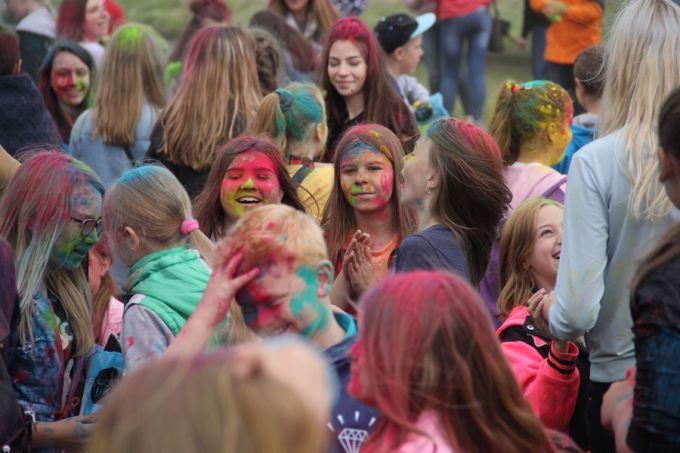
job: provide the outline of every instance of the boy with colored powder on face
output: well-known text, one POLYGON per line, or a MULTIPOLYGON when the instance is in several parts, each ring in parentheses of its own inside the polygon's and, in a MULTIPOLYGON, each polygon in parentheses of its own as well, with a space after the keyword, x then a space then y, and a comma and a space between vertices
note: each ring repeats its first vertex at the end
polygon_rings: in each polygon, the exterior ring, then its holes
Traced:
POLYGON ((247 325, 260 336, 269 337, 288 333, 302 335, 323 350, 325 356, 337 373, 340 385, 328 427, 334 433, 333 452, 356 452, 377 422, 378 412, 373 408, 353 399, 346 391, 351 369, 347 352, 356 339, 356 323, 351 316, 343 312, 331 310, 330 295, 334 278, 334 270, 329 260, 322 232, 311 217, 284 205, 267 205, 249 212, 230 230, 229 239, 220 245, 211 279, 199 305, 166 353, 170 355, 199 354, 205 349, 211 329, 223 319, 234 297, 241 308, 247 325))

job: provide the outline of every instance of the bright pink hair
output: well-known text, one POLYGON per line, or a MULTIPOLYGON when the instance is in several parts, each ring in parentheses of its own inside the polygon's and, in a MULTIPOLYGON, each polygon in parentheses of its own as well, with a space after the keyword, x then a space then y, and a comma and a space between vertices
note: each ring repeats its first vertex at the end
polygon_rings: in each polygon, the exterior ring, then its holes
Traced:
MULTIPOLYGON (((382 49, 374 34, 362 20, 355 17, 346 17, 335 22, 329 33, 327 41, 323 51, 321 69, 321 86, 326 95, 326 106, 328 116, 337 124, 341 124, 345 103, 344 99, 338 92, 331 82, 328 72, 330 49, 336 41, 350 41, 356 45, 364 58, 367 67, 366 78, 363 88, 364 96, 364 122, 380 124, 397 133, 405 128, 402 123, 413 120, 412 116, 405 119, 398 108, 403 106, 403 102, 394 91, 389 82, 382 49)), ((334 149, 328 149, 322 161, 330 161, 334 149)), ((403 142, 406 137, 399 137, 403 142)))
POLYGON ((426 411, 434 412, 438 418, 447 443, 455 450, 469 452, 502 451, 507 452, 552 451, 551 445, 539 421, 523 396, 496 338, 488 311, 475 291, 462 278, 442 272, 415 272, 390 276, 364 295, 360 301, 361 323, 358 342, 365 354, 361 371, 362 394, 368 394, 381 413, 381 420, 361 451, 368 452, 394 451, 413 433, 423 434, 415 425, 419 415, 426 411))

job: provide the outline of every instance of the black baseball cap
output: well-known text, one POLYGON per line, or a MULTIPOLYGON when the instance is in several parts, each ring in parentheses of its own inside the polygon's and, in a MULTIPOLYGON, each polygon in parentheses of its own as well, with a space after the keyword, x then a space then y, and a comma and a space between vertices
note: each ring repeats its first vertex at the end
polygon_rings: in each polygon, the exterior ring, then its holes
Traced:
POLYGON ((406 14, 398 14, 382 17, 374 29, 377 38, 386 54, 391 54, 397 48, 406 44, 409 40, 422 34, 434 25, 436 18, 435 13, 426 13, 413 18, 406 14))

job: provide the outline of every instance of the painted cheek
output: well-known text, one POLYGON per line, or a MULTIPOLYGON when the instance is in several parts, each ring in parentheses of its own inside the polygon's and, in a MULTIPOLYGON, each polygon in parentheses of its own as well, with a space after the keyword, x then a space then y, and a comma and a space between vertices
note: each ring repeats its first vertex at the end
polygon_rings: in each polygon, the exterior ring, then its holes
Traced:
POLYGON ((232 217, 239 218, 243 216, 245 212, 245 207, 236 201, 238 191, 241 186, 240 180, 230 180, 226 178, 222 182, 220 198, 222 207, 225 212, 232 217))
POLYGON ((394 173, 390 169, 386 171, 382 172, 381 176, 380 187, 382 196, 380 197, 386 202, 390 200, 392 196, 393 191, 394 177, 394 173))

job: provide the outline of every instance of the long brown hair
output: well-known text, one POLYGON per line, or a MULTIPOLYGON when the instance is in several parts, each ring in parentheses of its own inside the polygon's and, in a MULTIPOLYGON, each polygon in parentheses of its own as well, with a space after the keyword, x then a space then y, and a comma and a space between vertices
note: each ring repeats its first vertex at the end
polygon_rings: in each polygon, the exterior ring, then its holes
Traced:
POLYGON ((554 451, 551 443, 520 389, 496 339, 489 314, 478 294, 461 278, 447 273, 421 272, 398 274, 388 277, 363 296, 360 301, 361 316, 358 343, 365 359, 361 368, 361 394, 368 394, 381 413, 381 420, 361 450, 367 452, 395 451, 413 434, 425 434, 416 425, 419 416, 427 411, 435 413, 443 432, 444 438, 453 450, 474 453, 499 452, 514 453, 554 451))
POLYGON ((440 119, 433 123, 426 131, 424 139, 431 141, 430 154, 430 163, 439 178, 439 186, 434 194, 430 206, 431 215, 448 227, 461 243, 468 262, 472 284, 476 286, 485 274, 493 243, 497 237, 499 224, 513 196, 505 183, 502 174, 502 163, 498 147, 491 137, 478 127, 456 119, 440 119))
MULTIPOLYGON (((283 195, 282 203, 301 211, 305 212, 304 206, 298 197, 296 184, 291 178, 287 170, 280 148, 269 138, 250 135, 243 135, 228 142, 218 150, 216 158, 202 192, 198 196, 195 202, 195 212, 202 231, 209 237, 217 240, 226 234, 225 228, 225 222, 228 218, 226 213, 222 207, 220 198, 222 182, 229 167, 233 161, 238 155, 248 151, 255 151, 262 152, 273 162, 283 195)), ((229 219, 231 223, 237 219, 229 219)))
POLYGON ((399 179, 403 165, 404 152, 401 143, 394 133, 385 127, 377 124, 361 124, 353 127, 346 131, 338 144, 334 158, 334 183, 332 192, 325 208, 321 224, 325 232, 331 261, 335 263, 339 260, 348 237, 356 231, 357 227, 356 215, 353 208, 346 199, 341 187, 341 175, 340 166, 343 154, 359 144, 365 144, 377 150, 387 158, 392 165, 394 173, 392 197, 390 201, 393 209, 393 230, 398 233, 401 240, 414 231, 417 223, 415 212, 401 203, 401 195, 399 187, 399 179))
POLYGON ((105 143, 125 148, 134 145, 136 138, 136 131, 143 104, 148 103, 156 109, 161 109, 165 102, 165 95, 163 79, 163 40, 151 27, 139 24, 126 24, 115 32, 108 44, 99 78, 93 110, 93 135, 102 137, 105 143))
MULTIPOLYGON (((105 321, 108 320, 111 299, 116 293, 117 289, 116 284, 108 270, 100 279, 99 287, 92 295, 92 313, 94 337, 96 343, 101 344, 107 341, 107 338, 103 338, 105 321)), ((109 261, 109 267, 112 262, 113 258, 110 245, 105 235, 102 235, 98 244, 89 252, 90 260, 92 260, 92 255, 96 254, 100 259, 109 261)))
MULTIPOLYGON (((416 130, 414 117, 409 111, 405 115, 402 109, 409 110, 390 85, 384 59, 383 52, 374 34, 363 21, 355 17, 348 17, 339 20, 334 24, 324 47, 321 62, 319 66, 321 73, 321 88, 326 94, 326 106, 329 119, 336 124, 342 124, 346 105, 343 97, 331 82, 328 72, 330 50, 335 42, 345 40, 351 41, 359 50, 366 63, 366 78, 363 86, 364 100, 364 122, 380 124, 397 133, 406 129, 404 124, 409 122, 413 124, 412 130, 416 130)), ((415 137, 399 136, 402 144, 412 141, 415 137)), ((326 155, 322 160, 329 162, 334 150, 328 149, 326 155)))
MULTIPOLYGON (((330 0, 309 0, 308 7, 308 14, 312 14, 317 19, 322 35, 326 34, 331 28, 336 20, 342 17, 330 0)), ((269 0, 268 9, 277 13, 283 17, 287 17, 289 10, 284 0, 269 0)))
POLYGON ((213 163, 217 148, 226 141, 241 134, 255 115, 261 96, 255 61, 255 40, 241 27, 225 26, 212 26, 200 30, 191 41, 184 64, 181 81, 176 95, 162 112, 159 120, 164 129, 159 153, 167 155, 169 162, 188 166, 197 171, 205 169, 213 163))
POLYGON ((541 209, 548 206, 563 208, 563 205, 555 201, 541 197, 537 197, 524 202, 516 209, 503 227, 500 242, 500 285, 502 289, 497 303, 499 314, 503 318, 507 317, 515 306, 524 305, 536 290, 536 285, 532 275, 524 264, 532 251, 536 240, 536 220, 541 209))
POLYGON ((184 58, 186 49, 193 36, 204 26, 204 21, 208 19, 218 23, 224 22, 231 23, 232 11, 224 0, 190 0, 189 5, 189 9, 192 13, 192 17, 181 32, 174 49, 169 57, 169 61, 180 61, 184 58))

